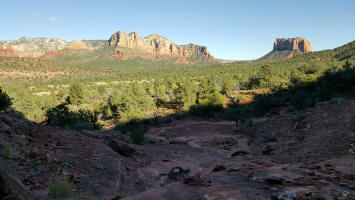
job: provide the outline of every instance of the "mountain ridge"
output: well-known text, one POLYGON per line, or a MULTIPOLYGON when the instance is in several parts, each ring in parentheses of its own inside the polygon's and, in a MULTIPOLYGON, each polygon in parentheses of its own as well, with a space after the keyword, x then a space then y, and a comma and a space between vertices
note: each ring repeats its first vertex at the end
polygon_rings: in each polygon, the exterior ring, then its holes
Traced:
POLYGON ((209 53, 207 47, 198 45, 191 43, 183 45, 178 45, 164 37, 158 34, 154 33, 145 37, 139 37, 137 33, 135 32, 128 34, 121 30, 111 35, 112 36, 107 40, 83 40, 79 41, 73 40, 70 42, 56 38, 46 38, 42 37, 34 38, 30 38, 22 37, 17 40, 0 41, 0 56, 7 57, 35 57, 50 58, 54 55, 61 56, 64 49, 75 50, 85 50, 94 51, 98 49, 109 47, 115 47, 111 55, 120 60, 125 60, 137 57, 148 60, 153 60, 170 59, 174 62, 187 64, 194 63, 190 60, 214 61, 214 57, 209 53), (127 48, 131 49, 128 53, 127 48))

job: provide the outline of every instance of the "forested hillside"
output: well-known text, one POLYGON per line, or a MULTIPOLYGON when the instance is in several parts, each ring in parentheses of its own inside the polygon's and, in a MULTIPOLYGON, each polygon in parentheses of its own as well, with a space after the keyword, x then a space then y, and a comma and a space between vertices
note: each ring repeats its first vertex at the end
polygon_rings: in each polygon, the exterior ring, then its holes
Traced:
MULTIPOLYGON (((46 120, 51 123, 78 129, 87 128, 112 127, 120 123, 127 122, 133 119, 146 119, 176 115, 215 113, 207 117, 225 117, 234 119, 231 115, 232 109, 222 109, 226 107, 232 108, 235 104, 242 102, 253 102, 253 97, 261 93, 274 93, 314 82, 327 80, 328 88, 323 88, 322 92, 327 93, 327 89, 339 82, 349 81, 345 84, 352 84, 354 63, 353 58, 355 41, 335 49, 297 55, 291 59, 272 62, 240 62, 221 64, 195 64, 189 65, 177 64, 161 61, 156 62, 140 59, 136 59, 118 62, 107 62, 100 60, 100 56, 107 56, 104 52, 97 51, 93 57, 90 53, 78 51, 76 55, 64 55, 60 60, 52 61, 30 58, 0 58, 1 86, 8 95, 13 98, 13 108, 23 114, 29 119, 40 122, 46 120), (61 119, 59 115, 73 123, 52 120, 52 118, 61 119), (345 76, 333 84, 332 76, 345 76), (30 75, 16 74, 20 71, 30 75)), ((256 106, 239 112, 247 112, 252 115, 256 114, 256 106)), ((313 105, 317 102, 326 98, 317 98, 309 105, 313 105)), ((338 95, 329 93, 328 98, 338 95)), ((282 103, 289 103, 285 99, 282 103)))

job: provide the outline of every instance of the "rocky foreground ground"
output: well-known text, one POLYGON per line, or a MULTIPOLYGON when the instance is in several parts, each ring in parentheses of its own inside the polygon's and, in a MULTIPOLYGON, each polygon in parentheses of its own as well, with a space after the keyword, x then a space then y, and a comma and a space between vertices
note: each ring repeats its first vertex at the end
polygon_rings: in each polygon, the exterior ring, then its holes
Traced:
POLYGON ((72 199, 135 200, 220 200, 269 199, 289 200, 294 199, 355 199, 355 100, 347 100, 333 104, 321 105, 306 111, 304 118, 287 113, 276 114, 262 120, 249 127, 237 128, 234 122, 217 121, 178 120, 162 127, 151 127, 147 133, 148 145, 139 146, 128 143, 128 137, 115 131, 100 133, 82 131, 81 133, 54 127, 43 126, 10 115, 0 115, 0 143, 2 147, 11 144, 14 152, 9 157, 0 157, 0 199, 48 199, 48 186, 50 182, 65 176, 75 185, 72 199))

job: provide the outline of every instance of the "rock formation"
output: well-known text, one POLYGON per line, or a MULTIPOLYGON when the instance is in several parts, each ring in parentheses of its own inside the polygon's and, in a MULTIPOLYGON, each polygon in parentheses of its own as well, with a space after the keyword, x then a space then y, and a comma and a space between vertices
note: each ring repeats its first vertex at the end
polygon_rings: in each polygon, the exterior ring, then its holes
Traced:
POLYGON ((275 40, 273 49, 274 51, 293 50, 299 50, 303 52, 303 53, 310 52, 312 51, 311 44, 309 41, 304 38, 300 37, 295 37, 297 38, 278 38, 275 40))
POLYGON ((87 49, 91 50, 91 48, 90 48, 83 42, 73 40, 73 41, 67 44, 66 47, 66 48, 74 50, 87 49))
POLYGON ((192 60, 210 61, 214 60, 213 56, 208 52, 207 47, 193 44, 182 45, 178 45, 157 34, 152 34, 145 38, 139 37, 137 33, 135 32, 128 34, 122 31, 118 31, 111 36, 108 40, 86 40, 67 42, 61 39, 39 38, 27 38, 23 37, 18 40, 4 41, 0 41, 0 56, 15 57, 42 57, 48 59, 63 55, 63 49, 74 50, 86 50, 93 51, 101 48, 110 47, 114 47, 113 56, 122 60, 126 60, 132 58, 139 57, 143 59, 150 60, 170 59, 175 63, 183 63, 187 64, 192 63, 192 60))
POLYGON ((13 57, 40 57, 48 54, 52 54, 60 51, 64 49, 79 50, 79 49, 92 50, 99 48, 97 47, 93 47, 89 41, 77 41, 73 40, 72 42, 67 42, 63 40, 59 39, 43 38, 27 38, 23 37, 18 40, 4 41, 0 41, 0 56, 13 57))
POLYGON ((135 49, 141 51, 142 54, 148 54, 152 56, 152 57, 157 56, 175 57, 179 58, 186 57, 204 57, 202 59, 213 60, 213 56, 208 52, 207 47, 203 46, 199 46, 194 44, 181 45, 177 45, 162 36, 155 34, 150 35, 144 38, 139 37, 137 33, 135 32, 128 34, 122 31, 118 31, 111 36, 109 40, 109 46, 113 46, 116 47, 116 52, 121 53, 123 48, 135 49))
POLYGON ((12 48, 11 44, 7 44, 5 49, 0 43, 0 56, 5 57, 16 57, 17 55, 12 48))
POLYGON ((11 44, 11 46, 13 50, 18 57, 39 57, 50 51, 58 51, 64 48, 67 44, 67 42, 63 40, 58 39, 40 38, 27 38, 23 37, 18 40, 6 41, 2 42, 3 46, 11 44))

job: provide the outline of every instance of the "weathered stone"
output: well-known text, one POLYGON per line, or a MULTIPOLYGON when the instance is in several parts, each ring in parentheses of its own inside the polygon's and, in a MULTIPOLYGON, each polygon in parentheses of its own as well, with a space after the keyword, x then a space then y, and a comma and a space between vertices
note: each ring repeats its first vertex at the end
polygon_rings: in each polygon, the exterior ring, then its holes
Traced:
POLYGON ((285 179, 281 176, 283 175, 277 174, 271 174, 266 176, 265 175, 264 179, 266 182, 274 184, 282 184, 284 180, 285 179))

